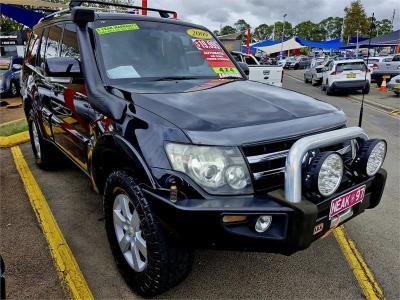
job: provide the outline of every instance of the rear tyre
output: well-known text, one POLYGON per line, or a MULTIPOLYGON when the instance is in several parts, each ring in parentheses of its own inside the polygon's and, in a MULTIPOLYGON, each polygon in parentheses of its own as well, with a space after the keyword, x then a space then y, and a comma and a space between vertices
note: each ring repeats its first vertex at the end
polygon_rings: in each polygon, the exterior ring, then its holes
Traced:
POLYGON ((329 86, 327 85, 326 84, 325 91, 326 95, 330 96, 331 94, 332 96, 333 92, 329 86))
POLYGON ((54 146, 48 142, 44 140, 38 125, 33 116, 32 110, 28 115, 28 123, 30 139, 31 144, 36 164, 43 169, 51 169, 55 167, 56 163, 55 163, 57 155, 56 150, 54 146))
POLYGON ((369 94, 370 90, 370 86, 369 85, 365 87, 362 91, 364 94, 369 94))
POLYGON ((309 81, 305 75, 304 76, 304 83, 308 83, 309 81))
POLYGON ((138 294, 146 297, 150 297, 161 294, 185 279, 191 270, 193 259, 193 252, 185 248, 175 248, 169 242, 150 206, 135 178, 125 171, 114 171, 108 177, 104 192, 104 201, 105 225, 108 238, 113 255, 120 272, 127 284, 138 294))

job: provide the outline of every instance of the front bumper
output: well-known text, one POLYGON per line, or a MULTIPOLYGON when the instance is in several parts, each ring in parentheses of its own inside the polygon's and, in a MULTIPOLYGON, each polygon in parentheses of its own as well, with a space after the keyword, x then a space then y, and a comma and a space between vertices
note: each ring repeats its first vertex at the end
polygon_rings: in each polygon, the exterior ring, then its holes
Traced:
POLYGON ((317 204, 305 199, 297 203, 289 202, 282 196, 268 194, 264 195, 241 197, 216 197, 212 199, 184 199, 174 203, 164 194, 144 189, 145 194, 162 225, 175 241, 198 248, 212 248, 255 251, 279 253, 289 255, 297 251, 307 248, 313 242, 331 230, 331 221, 328 217, 330 206, 332 200, 363 184, 367 186, 364 200, 352 207, 353 213, 351 217, 343 221, 335 222, 334 226, 339 226, 368 209, 376 207, 379 203, 384 189, 386 178, 386 171, 382 169, 375 176, 348 189, 344 190, 317 204), (253 229, 257 218, 262 215, 272 215, 272 226, 265 233, 258 233, 253 229), (224 223, 222 218, 227 215, 233 215, 248 216, 246 221, 231 223, 224 223), (316 226, 323 227, 319 232, 314 232, 316 226))
POLYGON ((336 81, 332 83, 331 88, 332 89, 336 91, 345 90, 358 90, 366 88, 369 84, 369 81, 361 80, 354 80, 350 81, 336 81))

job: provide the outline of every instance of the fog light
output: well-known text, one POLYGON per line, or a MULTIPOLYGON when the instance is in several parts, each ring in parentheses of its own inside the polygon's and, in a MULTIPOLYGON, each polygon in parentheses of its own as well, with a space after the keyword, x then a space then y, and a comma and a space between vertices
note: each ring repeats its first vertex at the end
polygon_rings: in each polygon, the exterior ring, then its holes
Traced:
POLYGON ((257 220, 257 221, 255 225, 255 230, 260 233, 262 233, 266 231, 270 226, 272 222, 272 216, 260 216, 257 220))

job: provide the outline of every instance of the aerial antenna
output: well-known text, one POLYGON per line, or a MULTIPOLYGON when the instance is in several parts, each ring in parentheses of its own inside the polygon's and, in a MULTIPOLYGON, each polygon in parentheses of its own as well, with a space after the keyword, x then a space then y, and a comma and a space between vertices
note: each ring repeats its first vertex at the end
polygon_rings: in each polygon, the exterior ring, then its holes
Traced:
MULTIPOLYGON (((372 15, 371 22, 369 30, 369 35, 368 50, 366 67, 367 69, 365 73, 365 83, 367 80, 367 72, 369 72, 369 68, 368 66, 370 54, 370 48, 372 36, 373 29, 375 28, 375 23, 374 12, 372 15)), ((360 111, 359 116, 359 122, 358 126, 361 127, 362 125, 363 116, 364 104, 365 93, 365 89, 363 87, 362 92, 362 98, 360 111)))

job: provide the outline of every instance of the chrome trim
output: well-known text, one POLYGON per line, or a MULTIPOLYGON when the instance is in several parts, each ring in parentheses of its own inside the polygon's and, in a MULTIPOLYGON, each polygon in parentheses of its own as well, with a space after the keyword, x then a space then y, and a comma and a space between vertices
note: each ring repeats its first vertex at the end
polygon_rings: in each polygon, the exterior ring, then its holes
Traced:
POLYGON ((286 160, 285 173, 285 196, 286 200, 293 203, 297 203, 301 202, 302 194, 302 179, 301 173, 302 161, 305 154, 310 150, 342 142, 346 140, 360 138, 358 139, 368 140, 368 136, 361 127, 350 127, 327 132, 326 132, 302 138, 294 143, 290 150, 286 160))
POLYGON ((261 162, 269 160, 273 160, 286 157, 289 151, 290 150, 284 150, 282 151, 274 152, 272 153, 264 154, 253 156, 248 156, 247 158, 249 163, 252 164, 261 162))
POLYGON ((255 180, 258 180, 265 176, 281 173, 285 172, 285 167, 280 168, 272 169, 260 172, 254 173, 253 174, 255 180))

